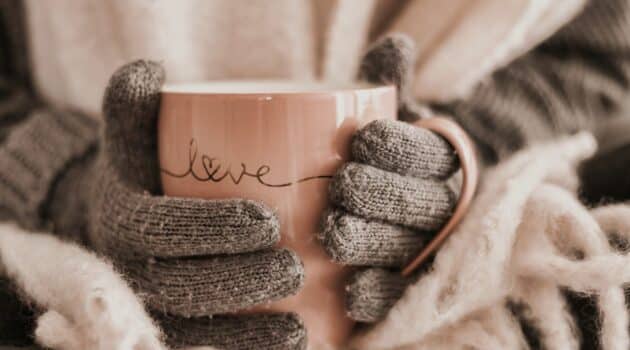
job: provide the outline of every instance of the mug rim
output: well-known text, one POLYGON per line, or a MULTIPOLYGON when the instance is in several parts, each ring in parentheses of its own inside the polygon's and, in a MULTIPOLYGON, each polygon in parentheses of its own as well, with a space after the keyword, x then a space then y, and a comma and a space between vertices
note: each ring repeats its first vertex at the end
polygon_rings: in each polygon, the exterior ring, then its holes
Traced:
POLYGON ((311 80, 269 79, 233 79, 231 80, 187 81, 164 83, 161 89, 161 93, 166 94, 189 95, 236 95, 243 96, 252 95, 256 96, 265 95, 315 95, 354 92, 373 92, 395 90, 395 85, 390 85, 374 84, 366 82, 350 82, 346 83, 311 80))

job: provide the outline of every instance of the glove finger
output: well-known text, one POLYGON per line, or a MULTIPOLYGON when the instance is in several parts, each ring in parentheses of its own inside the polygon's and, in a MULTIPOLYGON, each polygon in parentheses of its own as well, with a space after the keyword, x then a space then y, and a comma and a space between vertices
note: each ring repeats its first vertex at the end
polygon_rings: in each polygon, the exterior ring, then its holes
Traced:
POLYGON ((434 178, 445 179, 452 175, 459 167, 459 162, 454 150, 448 142, 438 135, 428 130, 419 128, 404 122, 389 120, 376 120, 358 131, 352 139, 352 155, 355 160, 385 170, 407 176, 422 178, 434 178))
POLYGON ((219 315, 211 317, 195 318, 185 318, 169 315, 157 315, 156 318, 166 333, 168 344, 175 348, 194 346, 210 346, 225 350, 258 349, 283 350, 299 350, 306 349, 306 339, 307 333, 302 322, 296 314, 248 314, 246 315, 219 315))
POLYGON ((416 102, 412 94, 413 77, 416 60, 416 49, 412 38, 404 34, 397 33, 386 36, 374 43, 367 51, 362 60, 359 71, 359 80, 367 81, 375 84, 394 85, 397 87, 398 107, 398 118, 405 121, 417 120, 423 116, 429 116, 430 112, 428 108, 421 105, 416 102))
POLYGON ((402 225, 428 231, 436 230, 442 226, 451 215, 456 199, 454 194, 445 182, 427 179, 417 179, 382 170, 371 166, 357 163, 346 163, 335 175, 330 186, 330 197, 332 202, 337 204, 354 214, 372 220, 381 220, 393 224, 402 225))
POLYGON ((399 273, 379 268, 369 268, 355 273, 350 280, 347 287, 346 306, 349 317, 358 322, 372 323, 377 322, 383 319, 391 308, 402 295, 410 281, 399 274, 399 273))
POLYGON ((402 34, 395 34, 386 36, 379 40, 369 47, 362 59, 360 65, 358 79, 375 84, 390 85, 394 85, 397 87, 399 100, 405 95, 410 87, 412 79, 412 73, 416 58, 415 51, 415 46, 411 38, 402 34))
POLYGON ((160 90, 165 78, 165 71, 159 63, 146 60, 138 60, 121 67, 112 76, 105 91, 103 106, 105 121, 105 151, 124 181, 153 193, 159 191, 160 185, 157 152, 157 120, 160 104, 160 90))
POLYGON ((144 256, 177 257, 217 254, 229 254, 253 251, 273 246, 279 239, 279 221, 274 212, 262 204, 254 201, 237 199, 211 200, 157 196, 135 192, 114 177, 109 177, 109 183, 96 191, 105 191, 95 198, 102 198, 101 209, 94 214, 91 242, 97 249, 110 255, 135 257, 139 254, 144 256))
POLYGON ((295 294, 303 285, 304 269, 299 257, 293 252, 283 249, 277 249, 246 254, 199 258, 162 260, 158 259, 146 261, 127 261, 121 267, 139 292, 146 295, 145 299, 152 308, 163 312, 187 317, 204 316, 238 311, 260 304, 277 300, 295 294))
POLYGON ((404 227, 392 225, 379 221, 369 220, 347 213, 342 210, 334 209, 328 211, 324 217, 323 230, 319 237, 324 247, 333 260, 344 265, 364 266, 399 267, 410 261, 428 241, 430 235, 416 232, 404 227))

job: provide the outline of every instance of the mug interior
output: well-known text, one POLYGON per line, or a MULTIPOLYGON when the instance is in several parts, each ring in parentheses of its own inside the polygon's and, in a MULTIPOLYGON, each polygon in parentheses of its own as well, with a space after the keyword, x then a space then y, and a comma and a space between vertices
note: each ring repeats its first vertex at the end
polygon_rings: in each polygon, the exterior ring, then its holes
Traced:
POLYGON ((387 86, 373 84, 365 82, 343 83, 312 81, 276 80, 224 80, 220 81, 187 82, 167 83, 162 88, 162 92, 167 93, 221 94, 289 94, 293 93, 297 94, 320 93, 361 90, 370 90, 382 88, 387 88, 387 86))

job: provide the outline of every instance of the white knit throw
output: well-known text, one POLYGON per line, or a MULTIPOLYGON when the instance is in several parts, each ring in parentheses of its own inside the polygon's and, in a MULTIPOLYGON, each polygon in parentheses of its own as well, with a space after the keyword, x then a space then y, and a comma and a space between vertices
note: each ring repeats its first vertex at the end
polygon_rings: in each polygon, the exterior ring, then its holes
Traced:
POLYGON ((109 263, 73 244, 64 242, 46 233, 27 232, 12 224, 0 224, 0 275, 6 275, 11 278, 30 301, 36 304, 46 312, 38 318, 35 338, 39 344, 48 348, 63 350, 160 350, 165 348, 160 341, 160 332, 144 309, 143 304, 109 263))
POLYGON ((594 153, 596 145, 592 135, 583 133, 552 144, 537 146, 521 152, 486 173, 474 204, 466 218, 437 254, 432 270, 411 286, 382 322, 353 340, 355 349, 517 349, 528 347, 518 323, 506 308, 507 299, 527 305, 526 317, 540 329, 543 347, 550 349, 575 349, 579 346, 574 324, 568 313, 560 288, 597 295, 601 318, 601 341, 604 349, 629 349, 628 317, 621 285, 630 282, 630 256, 613 251, 608 242, 608 234, 612 232, 630 239, 630 206, 622 205, 600 207, 589 212, 576 198, 577 177, 574 170, 577 163, 594 153))

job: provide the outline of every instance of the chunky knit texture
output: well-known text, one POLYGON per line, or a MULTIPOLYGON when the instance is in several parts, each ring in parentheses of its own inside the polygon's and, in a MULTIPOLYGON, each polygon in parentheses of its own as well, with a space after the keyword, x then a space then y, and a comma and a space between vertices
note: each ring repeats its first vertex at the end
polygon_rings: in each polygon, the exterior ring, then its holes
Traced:
POLYGON ((537 143, 582 130, 590 130, 605 121, 616 118, 627 118, 630 108, 628 96, 628 79, 630 75, 630 59, 626 52, 630 46, 630 4, 624 0, 591 0, 580 15, 535 49, 494 74, 468 97, 439 107, 445 112, 453 116, 471 135, 480 149, 485 161, 495 163, 507 157, 515 151, 537 143))

